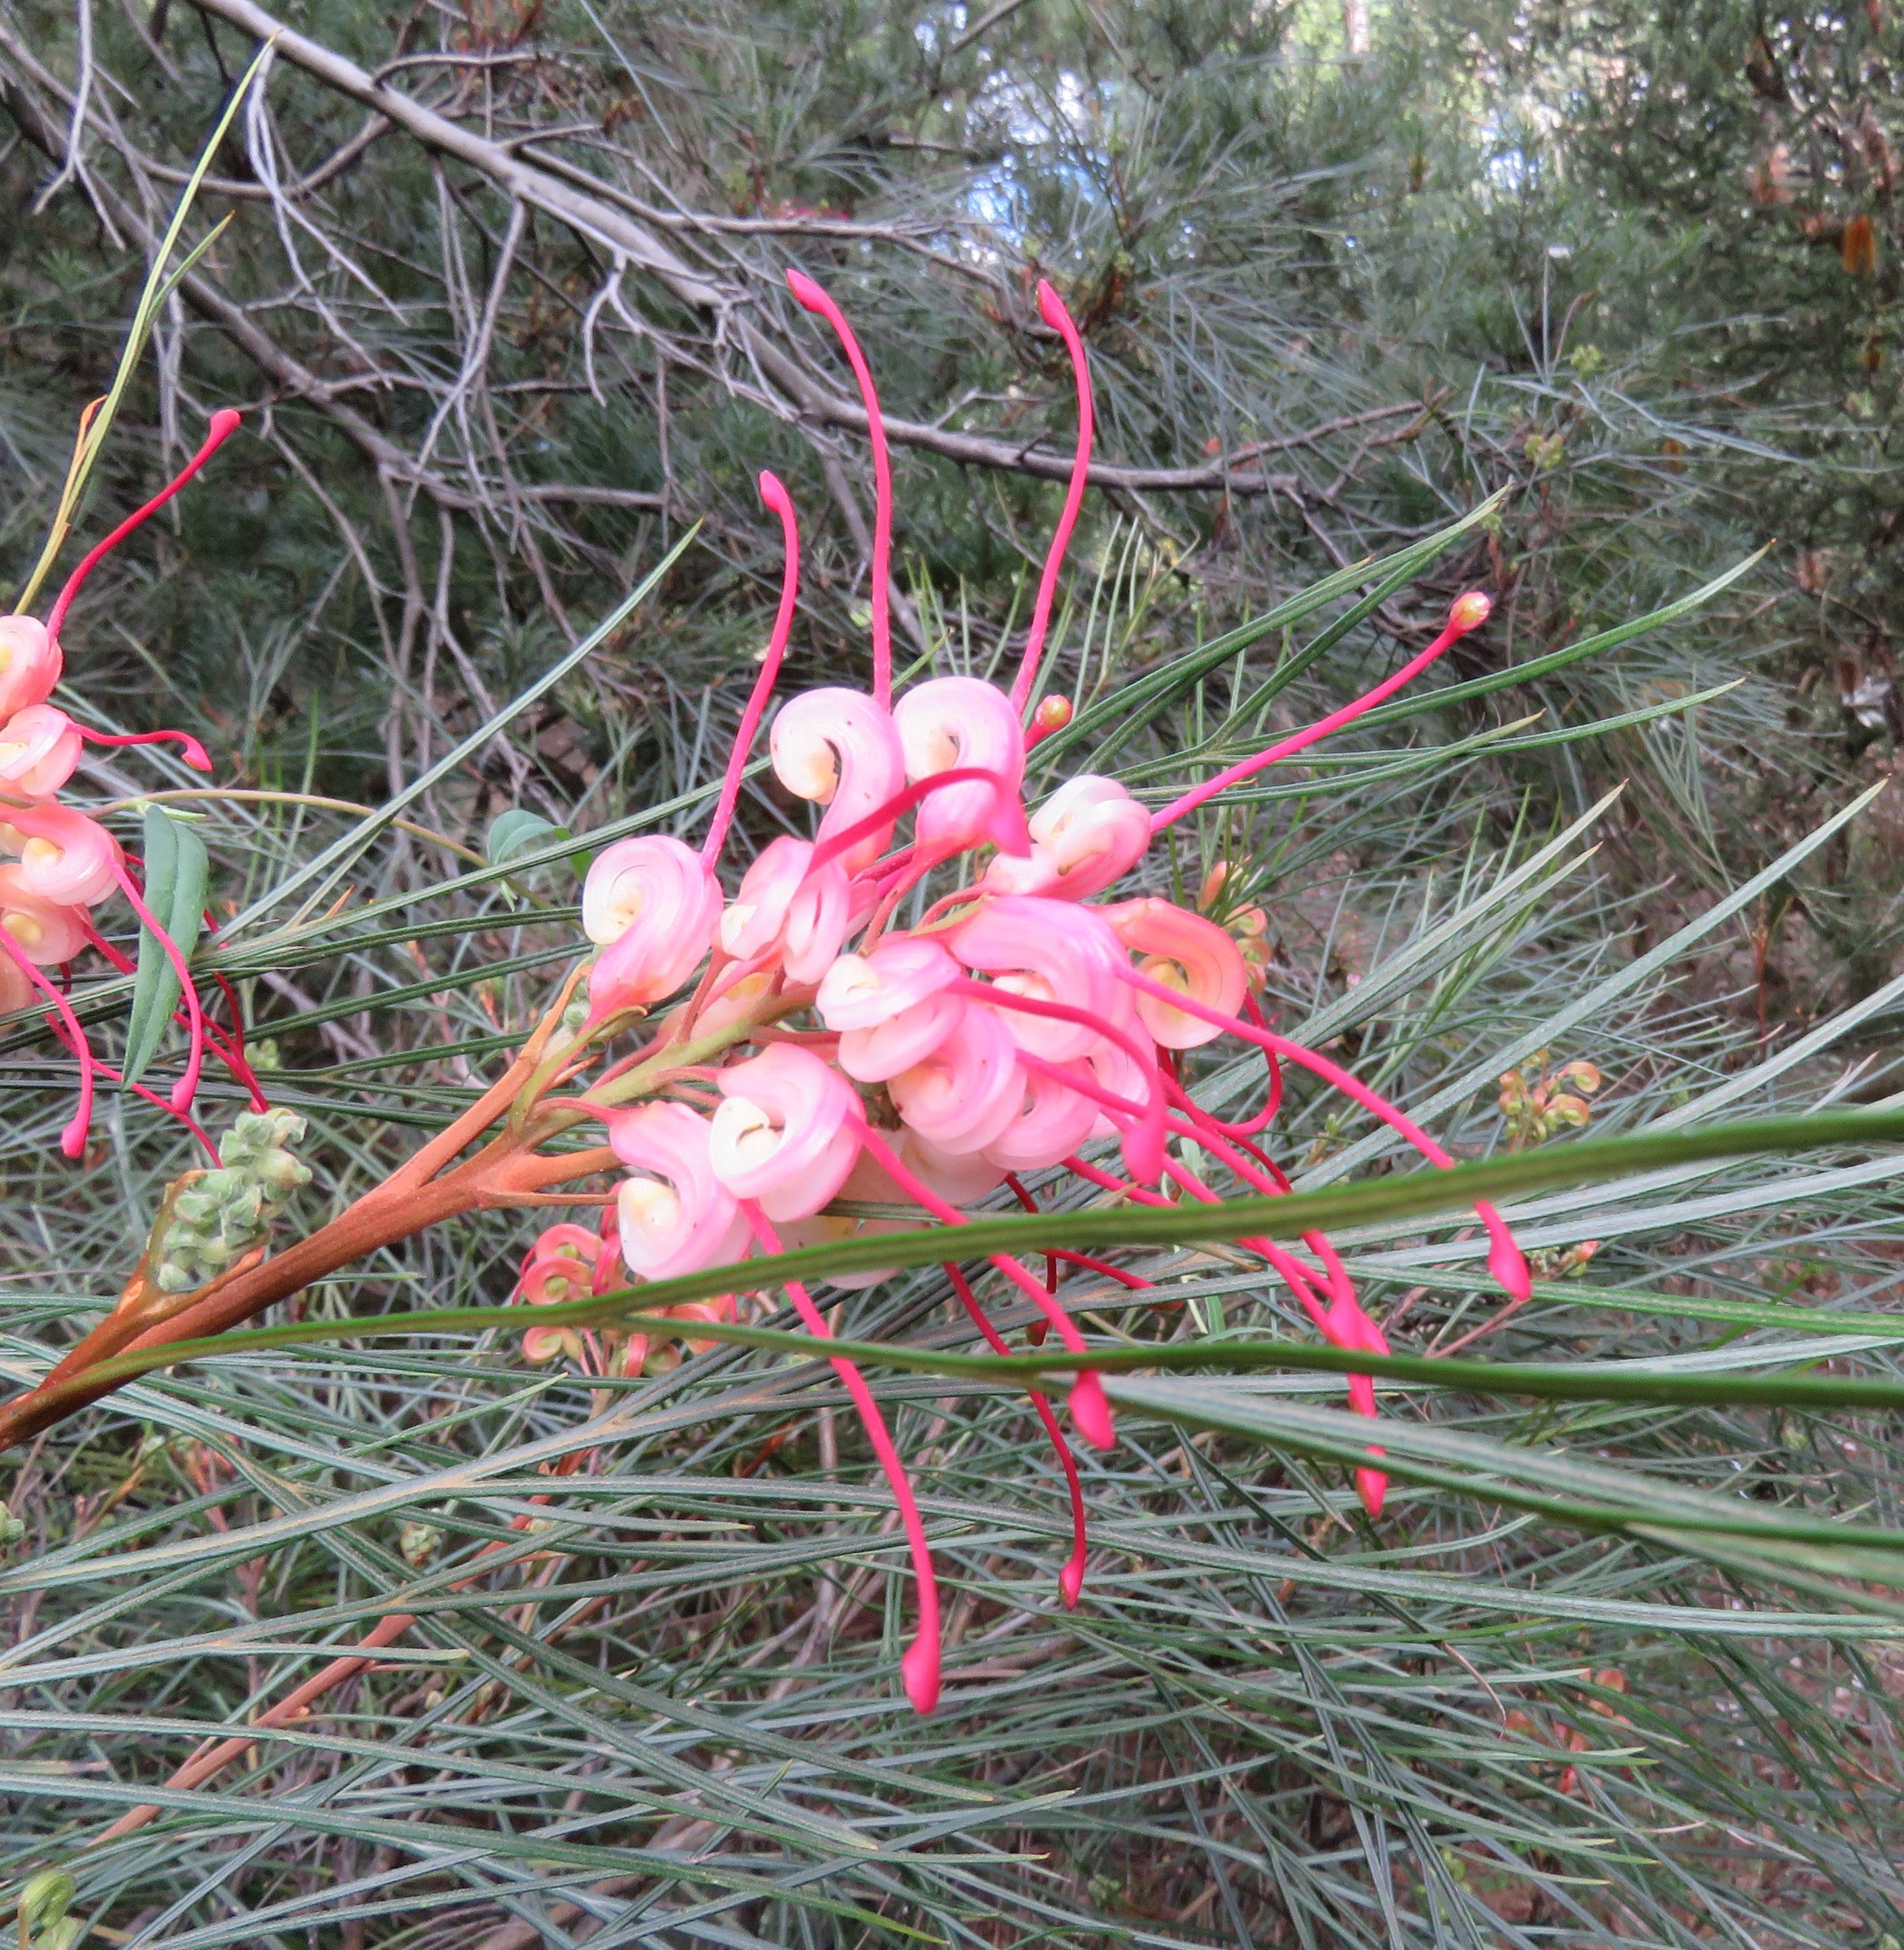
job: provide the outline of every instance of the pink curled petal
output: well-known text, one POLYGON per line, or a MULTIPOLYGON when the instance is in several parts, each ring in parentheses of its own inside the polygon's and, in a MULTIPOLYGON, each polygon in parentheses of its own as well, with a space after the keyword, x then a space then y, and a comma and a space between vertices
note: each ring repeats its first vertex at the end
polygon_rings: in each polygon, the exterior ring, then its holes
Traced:
POLYGON ((56 639, 38 619, 23 615, 0 616, 0 720, 11 719, 20 712, 44 702, 59 681, 64 661, 56 639))
POLYGON ((748 1235, 737 1202, 712 1167, 711 1121, 684 1104, 659 1101, 609 1115, 609 1142, 617 1157, 642 1176, 625 1182, 616 1198, 617 1232, 622 1259, 631 1272, 648 1280, 665 1279, 734 1261, 743 1256, 748 1235))
POLYGON ((836 1032, 871 1030, 895 1018, 958 979, 960 969, 939 940, 928 936, 892 936, 882 942, 870 955, 840 955, 820 982, 815 1004, 825 1026, 836 1032))
MULTIPOLYGON (((1039 1067, 1027 1073, 1024 1098, 1011 1124, 983 1149, 984 1157, 1007 1170, 1016 1172, 1045 1168, 1058 1163, 1087 1139, 1099 1114, 1096 1102, 1048 1070, 1039 1067)), ((1090 1081, 1089 1070, 1081 1063, 1074 1067, 1080 1080, 1090 1081)))
POLYGON ((725 1101, 713 1114, 709 1157, 713 1173, 738 1200, 756 1201, 775 1221, 810 1216, 830 1201, 849 1173, 857 1155, 864 1115, 858 1096, 839 1073, 809 1051, 788 1044, 774 1044, 757 1057, 720 1072, 718 1081, 725 1101))
MULTIPOLYGON (((1160 898, 1148 897, 1103 910, 1111 925, 1125 945, 1144 956, 1141 971, 1155 983, 1186 993, 1220 1017, 1239 1015, 1248 987, 1240 950, 1228 933, 1214 922, 1160 898)), ((1186 1050, 1209 1043, 1223 1032, 1206 1017, 1191 1014, 1141 993, 1136 1001, 1137 1012, 1155 1041, 1165 1048, 1186 1050)))
POLYGON ((69 780, 81 756, 82 741, 79 730, 66 713, 45 703, 27 706, 0 726, 0 790, 29 799, 44 799, 58 791, 69 780))
POLYGON ((883 1082, 927 1061, 958 1025, 966 1005, 957 998, 942 992, 928 996, 889 1020, 868 1029, 846 1031, 841 1036, 838 1058, 840 1068, 859 1082, 883 1082))
POLYGON ((561 1253, 594 1265, 603 1244, 600 1235, 586 1227, 571 1223, 564 1223, 545 1229, 537 1238, 528 1256, 531 1262, 561 1253))
MULTIPOLYGON (((967 966, 1002 979, 999 985, 1033 1000, 1056 1001, 1103 1024, 1120 1027, 1134 1020, 1134 1008, 1117 978, 1127 963, 1126 953, 1100 911, 1035 896, 1009 896, 989 901, 946 933, 952 952, 967 966)), ((1012 1035, 1027 1048, 1060 1063, 1089 1054, 1101 1039, 1101 1030, 1089 1020, 1060 1022, 1012 1011, 1007 1015, 1012 1035)))
POLYGON ((808 875, 796 891, 789 909, 784 930, 784 966, 790 980, 802 984, 818 983, 836 960, 852 920, 853 894, 845 870, 837 861, 827 863, 808 875))
POLYGON ((5 808, 5 824, 0 825, 0 844, 18 852, 20 884, 44 900, 66 906, 93 906, 108 898, 115 884, 123 851, 104 827, 74 809, 49 803, 22 809, 5 808))
POLYGON ((1021 663, 1011 696, 1014 715, 1021 718, 1034 688, 1061 563, 1080 511, 1087 481, 1093 431, 1092 396, 1086 354, 1077 327, 1052 286, 1041 279, 1036 291, 1041 316, 1063 338, 1073 370, 1078 413, 1078 439, 1064 503, 1044 567, 1021 663))
POLYGON ((1149 815, 1117 780, 1083 774, 1066 782, 1033 816, 1030 828, 1035 846, 1048 854, 1058 874, 1052 891, 1059 898, 1080 900, 1105 889, 1136 865, 1148 850, 1151 837, 1149 815))
POLYGON ((750 959, 766 952, 778 940, 795 896, 806 874, 815 850, 811 843, 784 835, 772 841, 748 868, 735 897, 721 916, 718 933, 723 952, 738 959, 750 959))
POLYGON ((1028 852, 1021 855, 999 853, 990 861, 977 885, 980 890, 999 894, 1064 897, 1060 891, 1061 869, 1049 851, 1034 839, 1028 852))
POLYGON ((590 1294, 591 1266, 572 1254, 555 1253, 534 1259, 518 1282, 518 1291, 523 1300, 532 1305, 553 1304, 586 1297, 590 1294))
POLYGON ((86 946, 89 936, 83 908, 45 899, 28 886, 20 866, 0 867, 0 930, 5 930, 11 948, 26 961, 39 966, 57 966, 74 958, 86 946))
POLYGON ((590 939, 607 944, 590 976, 591 1017, 597 1020, 619 1009, 650 1005, 679 990, 704 958, 721 911, 721 889, 694 852, 678 839, 662 836, 644 836, 617 843, 596 858, 584 883, 583 920, 590 939))
POLYGON ((1022 855, 1030 845, 1020 796, 1025 757, 1024 737, 1017 715, 1004 694, 979 679, 961 675, 933 679, 907 692, 894 709, 893 719, 902 745, 906 777, 915 783, 955 769, 979 768, 997 775, 996 785, 974 782, 937 792, 919 805, 915 828, 920 845, 941 855, 963 850, 988 839, 1005 852, 1022 855))
POLYGON ((1024 1093, 1024 1079, 1013 1036, 992 1010, 975 1005, 961 1005, 958 1020, 927 1058, 890 1079, 889 1090, 904 1122, 927 1142, 942 1150, 959 1154, 983 1151, 1016 1117, 1024 1093))
MULTIPOLYGON (((790 792, 827 808, 818 831, 822 843, 868 819, 899 793, 907 777, 900 735, 889 711, 864 694, 841 687, 823 687, 799 694, 781 708, 774 722, 769 743, 775 775, 790 792)), ((893 833, 890 821, 857 838, 838 855, 849 874, 868 866, 881 855, 893 833)))

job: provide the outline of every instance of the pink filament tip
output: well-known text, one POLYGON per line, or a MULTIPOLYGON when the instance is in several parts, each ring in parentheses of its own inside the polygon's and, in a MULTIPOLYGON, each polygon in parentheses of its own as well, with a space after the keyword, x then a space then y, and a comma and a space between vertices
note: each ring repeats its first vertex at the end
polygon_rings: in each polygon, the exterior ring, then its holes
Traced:
POLYGON ((202 743, 193 735, 176 730, 162 730, 141 734, 107 734, 83 726, 76 726, 85 741, 105 747, 124 748, 167 742, 178 743, 183 761, 192 768, 206 773, 213 769, 211 759, 202 743))
MULTIPOLYGON (((1358 1496, 1371 1519, 1379 1519, 1384 1506, 1388 1481, 1387 1475, 1373 1469, 1363 1467, 1356 1469, 1354 1478, 1358 1496)), ((1376 1455, 1385 1453, 1372 1445, 1370 1453, 1376 1455)))
POLYGON ((1114 1446, 1115 1435, 1111 1409, 1100 1378, 1094 1371, 1080 1372, 1067 1398, 1074 1422, 1086 1440, 1096 1447, 1107 1450, 1114 1446))
POLYGON ((891 651, 890 604, 890 562, 893 510, 889 453, 880 410, 872 376, 855 335, 836 303, 818 282, 796 268, 787 272, 788 287, 803 308, 825 317, 838 337, 855 376, 867 417, 874 465, 875 491, 875 524, 870 568, 874 698, 883 708, 891 702, 891 651))
POLYGON ((213 414, 204 442, 185 468, 157 495, 121 523, 82 559, 63 587, 46 621, 48 636, 57 640, 63 620, 82 585, 100 560, 182 489, 195 477, 242 422, 238 412, 226 407, 213 414))
POLYGON ((1078 408, 1078 439, 1065 500, 1044 568, 1021 664, 1011 694, 1014 709, 1022 715, 1035 684, 1061 565, 1078 516, 1087 481, 1093 428, 1092 395, 1086 352, 1077 326, 1050 283, 1041 279, 1037 289, 1041 316, 1063 338, 1073 369, 1078 408))

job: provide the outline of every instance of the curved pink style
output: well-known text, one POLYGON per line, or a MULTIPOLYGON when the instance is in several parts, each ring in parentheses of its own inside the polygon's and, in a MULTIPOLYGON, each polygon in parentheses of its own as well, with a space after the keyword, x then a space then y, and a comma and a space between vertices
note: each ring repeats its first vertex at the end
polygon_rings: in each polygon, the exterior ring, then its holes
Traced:
POLYGON ((891 651, 890 606, 890 565, 893 500, 890 459, 881 413, 872 376, 855 337, 836 303, 814 279, 790 266, 786 280, 796 300, 807 310, 824 316, 835 332, 853 371, 865 410, 874 473, 875 519, 870 568, 874 699, 882 707, 890 705, 891 695, 891 651))
POLYGON ((858 1097, 838 1073, 809 1051, 777 1042, 756 1058, 720 1071, 718 1083, 725 1100, 713 1114, 708 1154, 712 1173, 739 1200, 754 1202, 774 1221, 809 1217, 830 1202, 850 1170, 858 1152, 863 1116, 858 1097))
MULTIPOLYGON (((899 732, 886 706, 859 692, 830 686, 802 693, 787 702, 777 714, 770 732, 770 749, 776 777, 796 796, 827 808, 817 836, 823 844, 861 826, 899 793, 905 780, 905 759, 899 732)), ((860 871, 877 859, 892 837, 893 822, 876 823, 839 849, 837 855, 849 872, 860 871)))
POLYGON ((39 620, 25 615, 0 615, 0 719, 11 718, 21 711, 44 703, 60 679, 64 661, 56 640, 39 620))
POLYGON ((1039 310, 1046 323, 1061 335, 1074 371, 1079 421, 1077 443, 1064 503, 1045 562, 1020 668, 1010 696, 1014 717, 1021 720, 1035 686, 1060 570, 1080 511, 1088 477, 1093 428, 1092 398, 1087 358, 1082 340, 1068 312, 1050 283, 1041 279, 1036 290, 1039 310))
MULTIPOLYGON (((1125 970, 1125 979, 1133 986, 1192 1015, 1200 1015, 1227 1030, 1310 1070, 1366 1108, 1398 1132, 1424 1157, 1439 1169, 1452 1170, 1454 1161, 1442 1148, 1400 1111, 1325 1057, 1264 1029, 1224 1020, 1191 997, 1175 993, 1133 970, 1125 970)), ((1489 1235, 1491 1247, 1488 1263, 1491 1273, 1513 1299, 1523 1301, 1531 1296, 1531 1277, 1523 1255, 1491 1201, 1476 1201, 1473 1208, 1489 1235)))
POLYGON ((204 1061, 206 1039, 203 1005, 184 952, 154 914, 116 852, 111 864, 114 877, 146 930, 159 942, 178 980, 188 1015, 189 1042, 185 1068, 169 1095, 172 1107, 182 1114, 190 1111, 204 1061))
POLYGON ((933 679, 909 690, 899 700, 893 713, 908 780, 918 783, 956 768, 976 768, 996 774, 996 783, 975 782, 937 792, 921 802, 915 821, 918 845, 927 852, 943 856, 988 839, 1006 852, 1024 855, 1031 843, 1019 796, 1025 758, 1023 730, 1008 701, 996 688, 973 677, 959 675, 933 679))
MULTIPOLYGON (((1141 973, 1167 988, 1182 990, 1219 1016, 1232 1019, 1240 1013, 1248 985, 1242 955, 1232 936, 1217 924, 1158 897, 1146 897, 1103 911, 1120 942, 1143 958, 1138 964, 1141 973)), ((1155 1042, 1166 1048, 1182 1051, 1204 1045, 1223 1033, 1209 1020, 1140 993, 1136 1001, 1137 1012, 1155 1042)))
POLYGON ((590 1018, 597 1021, 619 1010, 650 1005, 679 990, 706 955, 722 907, 720 886, 693 849, 671 836, 650 835, 615 843, 596 858, 585 877, 582 905, 584 929, 591 939, 606 945, 589 979, 590 1018))
POLYGON ((66 783, 77 765, 83 749, 80 731, 64 712, 42 702, 27 706, 0 725, 0 802, 14 794, 31 800, 50 796, 66 783))
POLYGON ((763 503, 779 516, 782 525, 784 556, 782 585, 776 617, 759 673, 741 717, 713 816, 700 853, 703 861, 710 864, 719 855, 737 802, 741 778, 754 738, 777 677, 791 631, 799 585, 799 555, 796 517, 785 485, 770 471, 762 470, 757 481, 763 503))
POLYGON ((1456 600, 1444 629, 1426 648, 1389 678, 1360 697, 1252 757, 1230 767, 1183 796, 1151 816, 1152 833, 1162 830, 1233 785, 1328 736, 1381 703, 1443 655, 1454 643, 1485 621, 1491 610, 1491 600, 1481 592, 1470 591, 1456 600))
POLYGON ((117 526, 81 559, 62 589, 47 618, 46 633, 56 645, 64 620, 79 590, 97 565, 133 531, 170 500, 201 471, 216 452, 242 424, 242 416, 229 407, 214 413, 209 422, 207 437, 195 455, 161 491, 117 526))
POLYGON ((5 808, 4 823, 0 823, 0 845, 18 852, 20 884, 43 899, 62 905, 95 906, 111 895, 123 854, 118 843, 103 826, 73 808, 48 803, 22 809, 5 808))
POLYGON ((179 745, 182 759, 190 767, 203 773, 213 770, 211 760, 203 744, 191 734, 176 730, 167 729, 140 734, 111 734, 100 732, 84 726, 75 726, 78 734, 85 742, 109 748, 123 749, 168 743, 179 745))
POLYGON ((712 1128, 709 1120, 681 1103, 654 1102, 608 1118, 609 1142, 618 1159, 644 1176, 630 1178, 619 1188, 615 1209, 621 1258, 631 1272, 646 1279, 662 1280, 743 1257, 750 1235, 735 1197, 715 1173, 712 1159, 712 1128))
POLYGON ((65 1035, 79 1067, 79 1083, 76 1110, 61 1133, 62 1154, 70 1160, 77 1160, 84 1154, 94 1098, 96 1061, 84 1032, 65 995, 26 955, 9 927, 0 924, 0 952, 26 981, 47 998, 65 1035))

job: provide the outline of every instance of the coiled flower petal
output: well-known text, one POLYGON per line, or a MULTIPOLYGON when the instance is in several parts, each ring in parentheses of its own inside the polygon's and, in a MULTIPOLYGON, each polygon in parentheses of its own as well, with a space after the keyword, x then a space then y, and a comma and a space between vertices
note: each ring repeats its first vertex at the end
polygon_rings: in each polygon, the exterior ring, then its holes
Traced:
POLYGON ((58 641, 38 619, 23 615, 0 615, 0 721, 13 718, 18 712, 43 702, 51 693, 62 673, 63 659, 58 641))
MULTIPOLYGON (((1160 898, 1148 897, 1103 910, 1120 942, 1144 958, 1138 964, 1141 973, 1228 1017, 1239 1013, 1248 987, 1245 966, 1233 937, 1215 923, 1160 898)), ((1149 993, 1138 994, 1136 1011, 1155 1041, 1167 1048, 1189 1049, 1208 1043, 1223 1032, 1210 1020, 1171 1007, 1149 993)))
POLYGON ((1030 855, 1022 859, 1002 855, 992 861, 980 885, 1004 892, 1022 892, 1079 901, 1105 889, 1131 869, 1148 850, 1151 836, 1149 814, 1114 780, 1083 774, 1067 781, 1032 817, 1028 827, 1033 843, 1030 855))
POLYGON ((606 945, 590 980, 591 1011, 597 1020, 619 1009, 649 1005, 680 989, 706 955, 722 905, 720 885, 691 849, 672 837, 643 835, 609 846, 591 864, 584 886, 583 924, 591 939, 606 945))
POLYGON ((66 783, 79 762, 83 743, 79 730, 65 712, 44 703, 26 706, 0 726, 0 793, 35 799, 50 796, 66 783))
POLYGON ((609 1119, 609 1143, 617 1157, 643 1175, 625 1180, 618 1194, 616 1210, 622 1258, 631 1271, 647 1279, 664 1279, 741 1258, 750 1235, 736 1199, 715 1171, 711 1152, 713 1130, 709 1120, 682 1103, 653 1102, 609 1119))
MULTIPOLYGON (((996 977, 999 986, 1036 1001, 1061 1001, 1086 1016, 1120 1026, 1133 1020, 1133 1006, 1117 973, 1127 963, 1123 950, 1099 911, 1039 897, 1011 896, 989 901, 948 932, 951 950, 966 966, 996 977)), ((1006 1017, 1010 1034, 1024 1048, 1055 1062, 1067 1061, 1089 1054, 1100 1041, 1100 1033, 1088 1022, 1052 1020, 1014 1012, 1006 1017)))
POLYGON ((74 907, 48 900, 28 886, 19 867, 0 867, 0 923, 21 957, 39 966, 55 966, 73 958, 86 946, 88 937, 82 913, 74 907))
POLYGON ((835 961, 820 983, 816 998, 817 1011, 828 1029, 837 1032, 870 1030, 887 1022, 959 979, 959 967, 938 939, 927 936, 897 936, 883 941, 870 955, 842 955, 835 961))
MULTIPOLYGON (((770 746, 775 775, 790 792, 827 808, 818 830, 821 842, 874 813, 899 793, 907 777, 900 736, 892 716, 871 697, 844 687, 826 687, 800 694, 781 709, 771 730, 770 746)), ((880 855, 893 834, 889 821, 854 843, 838 856, 849 874, 868 866, 880 855)))
POLYGON ((50 803, 20 810, 8 809, 5 825, 0 825, 0 846, 18 852, 20 884, 43 899, 63 906, 95 905, 107 898, 116 884, 116 871, 123 855, 118 843, 103 826, 76 810, 50 803))
POLYGON ((890 1092, 905 1124, 935 1149, 958 1154, 981 1151, 1002 1133, 1017 1114, 1024 1095, 1024 1077, 1012 1036, 994 1012, 981 1006, 965 1004, 955 1023, 924 1060, 890 1079, 890 1092))
POLYGON ((720 1072, 718 1081, 725 1100, 713 1114, 709 1155, 713 1173, 737 1199, 756 1201, 771 1220, 778 1221, 809 1216, 827 1204, 839 1190, 858 1154, 863 1115, 857 1095, 838 1073, 810 1051, 789 1044, 773 1044, 758 1057, 720 1072))
POLYGON ((906 778, 915 783, 955 768, 980 768, 996 775, 996 784, 974 780, 933 793, 918 807, 915 829, 920 846, 934 853, 950 854, 988 839, 1008 853, 1024 855, 1030 845, 1020 796, 1025 755, 1023 730, 1005 694, 979 679, 960 674, 931 680, 905 693, 894 709, 893 720, 902 744, 906 778))

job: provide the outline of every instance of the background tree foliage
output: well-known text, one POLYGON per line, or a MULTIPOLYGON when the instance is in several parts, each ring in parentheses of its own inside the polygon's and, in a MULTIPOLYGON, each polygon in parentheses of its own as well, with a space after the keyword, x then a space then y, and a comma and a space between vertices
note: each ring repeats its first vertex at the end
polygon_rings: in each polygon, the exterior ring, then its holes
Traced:
MULTIPOLYGON (((1462 648, 1459 686, 1406 727, 1278 787, 1174 861, 1192 883, 1230 856, 1271 913, 1276 1000, 1413 1105, 1435 1105, 1463 1151, 1510 1136, 1495 1075, 1591 1058, 1609 1079, 1602 1124, 1685 1121, 1712 1103, 1884 1100, 1891 1089, 1904 816, 1893 793, 1814 843, 1826 820, 1894 766, 1903 24, 1883 0, 1816 8, 1440 0, 1432 8, 1008 0, 948 5, 470 0, 267 14, 248 0, 0 8, 0 427, 21 491, 0 519, 11 578, 36 553, 83 403, 101 390, 176 192, 234 78, 282 23, 268 76, 221 149, 194 237, 228 225, 171 301, 86 522, 95 533, 195 444, 206 413, 246 408, 248 437, 101 578, 68 628, 92 708, 185 724, 220 754, 222 780, 317 799, 374 802, 405 787, 539 675, 681 537, 698 541, 604 652, 451 769, 379 859, 349 933, 303 927, 302 967, 230 966, 253 1027, 323 1148, 313 1210, 435 1120, 570 949, 559 864, 439 893, 522 808, 578 835, 702 785, 726 746, 777 584, 753 476, 770 465, 793 486, 810 560, 795 680, 860 681, 870 512, 862 421, 829 338, 790 303, 790 264, 821 277, 872 358, 900 483, 896 555, 902 639, 984 670, 1027 609, 1074 435, 1068 371, 1030 296, 1044 275, 1086 330, 1099 391, 1099 488, 1086 509, 1056 635, 1065 678, 1141 777, 1250 746, 1251 712, 1293 722, 1386 671, 1480 582, 1497 593, 1494 623, 1462 648), (1311 662, 1279 631, 1123 724, 1116 701, 1188 649, 1502 494, 1497 515, 1311 662), (1670 628, 1568 663, 1560 655, 1775 545, 1762 563, 1670 628)), ((1721 1559, 1687 1540, 1536 1531, 1485 1496, 1422 1491, 1380 1532, 1305 1460, 1296 1405, 1273 1458, 1158 1423, 1134 1432, 1092 1485, 1106 1565, 1075 1618, 1054 1609, 1047 1575, 1061 1525, 1021 1403, 890 1378, 961 1579, 955 1699, 933 1723, 895 1711, 883 1507, 823 1386, 703 1356, 623 1400, 615 1460, 563 1492, 546 1561, 471 1593, 457 1549, 509 1541, 590 1406, 499 1342, 447 1371, 428 1350, 261 1354, 214 1377, 151 1378, 120 1414, 72 1425, 23 1469, 8 1494, 38 1555, 1 1577, 17 1640, 0 1671, 20 1867, 65 1864, 101 1941, 429 1944, 1841 1942, 1904 1938, 1896 1604, 1794 1558, 1721 1559), (89 1853, 80 1846, 403 1594, 425 1617, 416 1649, 157 1824, 89 1853)), ((1890 1179, 1867 1165, 1774 1180, 1682 1173, 1622 1203, 1566 1194, 1530 1207, 1540 1301, 1489 1344, 1525 1357, 1895 1369, 1890 1179)), ((1722 1406, 1422 1408, 1463 1431, 1642 1463, 1768 1504, 1895 1519, 1899 1457, 1887 1421, 1722 1406)), ((50 1066, 17 1026, 8 1074, 9 1329, 58 1335, 179 1160, 135 1108, 82 1175, 47 1162, 50 1066)), ((309 1307, 501 1299, 523 1229, 507 1214, 387 1257, 309 1307)), ((1357 1267, 1421 1347, 1444 1351, 1491 1323, 1460 1254, 1401 1226, 1357 1242, 1357 1267)), ((335 808, 219 815, 227 914, 271 896, 335 808)), ((1188 1316, 1208 1329, 1270 1318, 1260 1279, 1202 1269, 1188 1316)), ((1294 1163, 1317 1184, 1376 1148, 1298 1104, 1294 1163)), ((937 1296, 921 1279, 854 1325, 868 1336, 924 1319, 937 1296)), ((763 840, 788 817, 765 790, 746 808, 763 840)))

